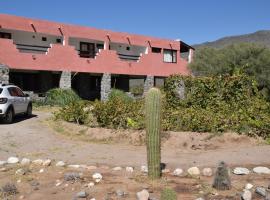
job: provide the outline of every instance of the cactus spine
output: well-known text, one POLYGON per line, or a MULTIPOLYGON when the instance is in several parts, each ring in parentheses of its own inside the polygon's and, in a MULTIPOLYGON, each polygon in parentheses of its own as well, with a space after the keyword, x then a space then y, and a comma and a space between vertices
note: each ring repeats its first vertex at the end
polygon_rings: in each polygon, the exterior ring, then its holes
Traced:
POLYGON ((155 179, 160 178, 161 174, 160 164, 161 160, 160 134, 161 130, 161 93, 159 89, 155 88, 151 88, 148 92, 146 96, 146 134, 147 151, 148 173, 148 177, 152 179, 155 179))

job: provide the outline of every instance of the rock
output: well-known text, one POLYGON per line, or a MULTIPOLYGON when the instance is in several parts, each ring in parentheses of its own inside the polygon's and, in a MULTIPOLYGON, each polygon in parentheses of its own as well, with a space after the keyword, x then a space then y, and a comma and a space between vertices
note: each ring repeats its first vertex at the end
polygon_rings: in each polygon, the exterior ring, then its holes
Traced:
POLYGON ((262 174, 270 174, 270 169, 266 167, 258 166, 260 167, 257 167, 253 168, 253 170, 255 173, 262 174))
POLYGON ((93 182, 91 182, 87 184, 88 189, 89 188, 94 187, 95 183, 93 182))
POLYGON ((16 170, 15 174, 18 175, 25 175, 26 174, 25 170, 20 168, 21 169, 16 170))
POLYGON ((253 187, 253 185, 249 183, 248 182, 245 186, 245 189, 248 190, 252 189, 253 187))
POLYGON ((95 166, 87 166, 88 171, 89 170, 94 170, 98 168, 95 166))
POLYGON ((24 199, 25 198, 22 194, 19 198, 20 199, 24 199))
POLYGON ((49 159, 47 159, 43 161, 42 165, 45 166, 50 166, 52 161, 49 159))
POLYGON ((146 166, 141 166, 141 172, 146 173, 148 173, 148 167, 146 166))
POLYGON ((122 167, 121 167, 117 166, 119 167, 115 167, 114 166, 113 171, 121 171, 122 169, 122 167))
POLYGON ((164 163, 160 163, 160 169, 163 170, 166 168, 166 164, 164 163))
POLYGON ((265 200, 270 200, 270 193, 268 191, 266 194, 265 200))
POLYGON ((180 176, 183 172, 184 171, 180 168, 176 168, 173 173, 174 176, 180 176))
POLYGON ((9 157, 7 161, 8 164, 15 164, 19 162, 19 159, 16 157, 9 157))
POLYGON ((40 184, 38 181, 34 180, 31 182, 30 181, 30 185, 34 187, 35 186, 39 186, 40 184))
POLYGON ((17 183, 21 183, 21 179, 19 179, 18 178, 17 183))
POLYGON ((264 197, 266 197, 266 193, 267 193, 266 189, 263 187, 256 187, 255 192, 260 195, 264 197))
POLYGON ((79 173, 73 172, 72 173, 68 173, 64 174, 64 180, 67 181, 76 181, 80 179, 81 177, 79 173))
POLYGON ((252 200, 252 194, 250 190, 247 190, 245 189, 241 196, 241 199, 244 200, 252 200))
POLYGON ((81 198, 86 198, 88 195, 88 193, 84 191, 81 191, 77 193, 76 196, 76 197, 81 198))
POLYGON ((21 161, 21 165, 29 165, 31 163, 30 159, 26 158, 23 158, 21 161))
POLYGON ((43 165, 43 160, 41 159, 35 159, 37 160, 33 160, 32 163, 32 164, 37 165, 43 165))
POLYGON ((133 167, 126 167, 126 171, 131 173, 135 170, 134 169, 133 167))
POLYGON ((45 170, 43 168, 39 170, 39 173, 43 173, 45 170))
POLYGON ((123 197, 125 194, 125 192, 121 190, 117 189, 119 190, 116 190, 116 195, 119 197, 123 197))
POLYGON ((99 173, 94 173, 92 176, 92 177, 95 181, 97 183, 101 181, 102 179, 102 175, 99 173))
POLYGON ((209 177, 213 175, 213 172, 211 168, 204 168, 202 172, 202 173, 204 176, 208 176, 209 177))
POLYGON ((76 169, 80 168, 80 165, 68 165, 69 168, 75 168, 76 169))
POLYGON ((232 186, 231 185, 231 181, 228 168, 226 163, 223 161, 220 161, 216 170, 214 180, 212 186, 214 188, 218 190, 230 190, 232 186))
POLYGON ((204 198, 200 197, 200 198, 195 199, 197 200, 204 200, 204 198))
POLYGON ((194 176, 200 175, 200 171, 198 167, 192 167, 187 170, 187 171, 189 175, 194 176))
POLYGON ((62 183, 63 182, 58 182, 54 185, 57 187, 61 185, 62 183))
POLYGON ((170 171, 170 169, 164 169, 163 168, 162 173, 169 173, 170 171))
POLYGON ((58 161, 55 166, 58 167, 64 167, 66 165, 64 161, 58 161))
POLYGON ((3 168, 5 167, 1 168, 0 167, 0 172, 6 172, 7 170, 7 168, 3 168))
POLYGON ((7 161, 0 161, 0 166, 3 166, 7 164, 7 161))
POLYGON ((237 175, 246 175, 250 173, 249 169, 241 167, 236 167, 235 169, 234 167, 233 173, 237 175))
POLYGON ((86 165, 79 165, 79 168, 86 169, 88 169, 88 166, 86 165))
POLYGON ((56 181, 56 187, 60 186, 62 183, 58 178, 56 181))
POLYGON ((143 190, 139 192, 137 192, 136 197, 137 195, 137 200, 148 200, 149 198, 149 192, 148 191, 144 189, 145 190, 143 190))

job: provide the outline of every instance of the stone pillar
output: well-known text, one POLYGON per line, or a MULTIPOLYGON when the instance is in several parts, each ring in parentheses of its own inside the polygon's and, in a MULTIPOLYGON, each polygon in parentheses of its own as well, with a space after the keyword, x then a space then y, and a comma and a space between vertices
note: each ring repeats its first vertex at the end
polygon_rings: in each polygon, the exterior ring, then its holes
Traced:
POLYGON ((144 83, 144 93, 146 93, 150 88, 154 87, 154 76, 148 75, 147 76, 144 83))
POLYGON ((188 59, 188 63, 191 63, 193 61, 193 57, 194 51, 193 49, 189 49, 188 59))
POLYGON ((0 64, 0 85, 1 83, 4 84, 8 84, 9 82, 9 70, 8 66, 0 64))
POLYGON ((185 85, 184 80, 179 80, 181 81, 175 82, 175 88, 174 93, 176 97, 182 100, 185 99, 185 85))
POLYGON ((71 72, 65 71, 64 70, 61 74, 59 84, 59 88, 64 89, 70 89, 71 87, 71 72))
POLYGON ((111 89, 111 74, 109 73, 105 73, 102 75, 101 84, 101 101, 106 101, 108 99, 111 89))

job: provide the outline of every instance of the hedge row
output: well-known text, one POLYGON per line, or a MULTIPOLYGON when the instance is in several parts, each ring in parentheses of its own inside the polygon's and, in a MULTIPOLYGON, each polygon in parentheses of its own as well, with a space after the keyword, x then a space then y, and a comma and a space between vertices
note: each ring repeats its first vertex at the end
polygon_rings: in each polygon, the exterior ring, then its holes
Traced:
MULTIPOLYGON (((265 138, 269 137, 270 129, 270 105, 263 97, 258 90, 256 81, 246 75, 220 77, 191 77, 174 75, 168 78, 165 84, 163 94, 163 116, 162 125, 164 130, 179 131, 216 132, 234 131, 235 132, 261 136, 265 138), (184 91, 183 96, 179 97, 179 92, 184 91), (179 90, 179 85, 183 88, 179 90)), ((73 104, 68 105, 60 110, 61 115, 57 117, 71 121, 83 123, 79 116, 70 118, 78 120, 71 120, 66 115, 76 114, 84 116, 91 115, 91 123, 95 117, 95 125, 111 128, 121 128, 144 129, 144 100, 135 100, 130 98, 123 92, 115 90, 111 94, 109 100, 105 102, 96 101, 89 103, 92 109, 84 109, 79 102, 79 101, 74 102, 80 105, 77 106, 73 104), (81 110, 76 112, 70 112, 70 110, 77 108, 81 110)), ((93 126, 90 122, 89 126, 93 126)))

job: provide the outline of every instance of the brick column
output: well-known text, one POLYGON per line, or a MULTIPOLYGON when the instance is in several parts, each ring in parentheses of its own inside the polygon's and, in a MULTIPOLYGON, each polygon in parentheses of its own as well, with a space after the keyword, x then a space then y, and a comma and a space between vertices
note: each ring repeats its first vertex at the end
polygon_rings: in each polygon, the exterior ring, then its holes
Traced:
POLYGON ((64 70, 61 74, 59 84, 59 88, 64 89, 70 89, 71 87, 71 72, 65 71, 64 70))
POLYGON ((111 74, 109 73, 105 73, 102 75, 101 84, 101 101, 105 101, 108 100, 109 95, 111 90, 111 74))
POLYGON ((144 83, 144 93, 146 93, 150 88, 154 87, 154 76, 148 75, 147 76, 144 83))

